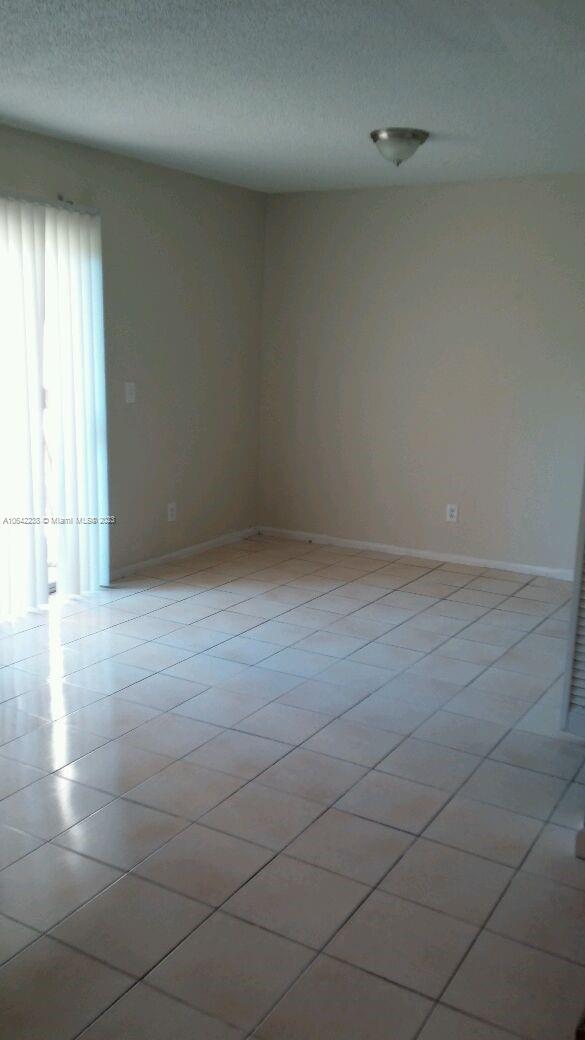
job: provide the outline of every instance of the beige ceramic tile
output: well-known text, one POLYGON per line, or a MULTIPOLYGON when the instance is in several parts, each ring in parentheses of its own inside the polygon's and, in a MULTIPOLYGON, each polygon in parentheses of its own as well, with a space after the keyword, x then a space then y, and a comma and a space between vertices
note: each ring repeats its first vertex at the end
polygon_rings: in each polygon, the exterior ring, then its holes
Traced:
POLYGON ((213 906, 218 906, 263 866, 274 855, 271 851, 221 832, 195 824, 176 836, 135 868, 137 874, 165 887, 213 906))
POLYGON ((0 703, 9 700, 34 688, 36 682, 34 676, 18 669, 13 666, 0 667, 0 703))
POLYGON ((42 844, 42 839, 34 837, 27 833, 11 827, 0 825, 0 870, 22 858, 30 852, 42 844))
POLYGON ((570 780, 585 758, 585 749, 579 744, 560 739, 551 738, 537 734, 515 730, 509 733, 492 752, 490 757, 509 764, 534 770, 570 780))
POLYGON ((265 702, 262 697, 256 697, 227 690, 221 687, 213 687, 176 707, 173 713, 182 716, 188 717, 222 727, 233 726, 249 716, 263 706, 265 702))
POLYGON ((570 960, 585 964, 585 893, 542 877, 537 877, 521 871, 516 876, 492 915, 487 926, 489 930, 570 960))
POLYGON ((100 790, 120 795, 172 763, 172 758, 138 748, 121 741, 111 741, 61 770, 59 775, 75 782, 100 790))
POLYGON ((210 911, 207 906, 128 874, 75 912, 53 930, 51 936, 130 975, 141 976, 160 960, 204 919, 210 911))
POLYGON ((444 642, 448 638, 457 634, 469 624, 468 619, 462 619, 441 615, 431 609, 431 610, 418 615, 410 624, 418 630, 421 630, 442 636, 444 642))
POLYGON ((552 824, 548 824, 539 836, 523 865, 527 871, 550 878, 560 883, 585 890, 585 860, 579 859, 575 856, 575 832, 570 829, 552 824))
POLYGON ((548 677, 551 682, 563 672, 563 661, 562 656, 538 651, 523 644, 527 641, 523 640, 520 644, 507 651, 505 655, 498 660, 498 666, 502 669, 507 669, 512 671, 529 675, 548 677))
POLYGON ((417 618, 398 626, 379 638, 379 642, 385 644, 423 652, 425 653, 435 649, 447 640, 448 635, 428 631, 418 626, 417 618))
POLYGON ((491 626, 501 627, 511 631, 525 632, 530 631, 536 627, 542 619, 510 610, 508 610, 507 602, 499 609, 492 610, 484 615, 484 621, 491 626))
POLYGON ((438 709, 447 704, 460 690, 460 686, 432 676, 414 674, 410 669, 394 678, 380 690, 377 694, 405 700, 409 703, 432 709, 438 709))
POLYGON ((461 789, 461 794, 466 797, 489 803, 515 812, 545 820, 550 814, 566 789, 566 781, 540 773, 495 761, 485 760, 461 789))
POLYGON ((127 688, 117 695, 117 699, 131 701, 162 712, 170 710, 201 693, 207 688, 204 684, 195 683, 161 674, 154 674, 127 688))
POLYGON ((325 631, 318 631, 303 638, 296 644, 296 648, 337 658, 345 658, 363 646, 366 640, 325 631))
POLYGON ((256 781, 252 781, 203 817, 203 822, 209 826, 278 851, 296 836, 323 811, 324 805, 274 789, 263 786, 256 781))
POLYGON ((476 936, 478 930, 467 923, 404 900, 375 891, 327 946, 327 953, 394 982, 432 997, 438 997, 476 936))
POLYGON ((188 755, 186 760, 195 764, 222 771, 247 780, 252 779, 288 753, 291 749, 290 745, 250 734, 226 730, 188 755))
POLYGON ((552 823, 558 824, 564 827, 569 827, 575 830, 579 830, 583 827, 585 818, 585 790, 582 784, 578 783, 574 783, 569 786, 561 799, 558 803, 550 819, 552 823))
POLYGON ((164 674, 204 684, 210 686, 232 678, 245 670, 246 666, 236 662, 223 660, 219 658, 211 656, 205 651, 189 658, 181 663, 172 666, 165 670, 164 674))
POLYGON ((82 708, 72 713, 68 718, 68 722, 77 727, 110 739, 114 739, 157 717, 159 712, 140 704, 136 703, 113 696, 109 696, 99 701, 82 708))
POLYGON ((70 725, 63 720, 43 726, 3 746, 1 755, 47 771, 57 770, 107 742, 105 738, 70 725))
POLYGON ((34 928, 46 930, 118 878, 119 872, 105 865, 91 861, 68 850, 46 844, 0 872, 0 911, 34 928))
POLYGON ((503 1031, 489 1024, 470 1017, 443 1005, 438 1003, 420 1034, 419 1040, 513 1040, 512 1034, 503 1031))
POLYGON ((459 660, 449 656, 443 656, 440 649, 424 657, 412 667, 411 675, 427 675, 458 685, 462 686, 476 678, 483 670, 485 665, 472 663, 466 660, 459 660))
POLYGON ((454 638, 443 644, 440 651, 442 656, 455 658, 462 661, 466 661, 487 666, 502 656, 505 650, 501 647, 475 641, 465 638, 454 638))
POLYGON ((367 641, 380 637, 392 627, 393 622, 362 616, 358 617, 354 614, 346 617, 338 618, 334 621, 327 623, 325 630, 331 633, 367 641))
POLYGON ((186 761, 177 761, 128 791, 126 795, 128 799, 161 811, 175 814, 191 820, 196 819, 222 801, 244 784, 242 779, 186 761))
POLYGON ((83 1035, 83 1040, 150 1040, 242 1040, 243 1033, 140 983, 123 996, 96 1021, 83 1035))
POLYGON ((10 740, 15 740, 26 733, 30 733, 34 730, 44 725, 45 719, 35 716, 27 711, 22 711, 8 700, 5 704, 0 704, 0 745, 7 745, 10 740))
POLYGON ((411 836, 405 833, 336 809, 330 809, 307 828, 287 849, 287 854, 291 856, 369 885, 374 885, 403 854, 413 840, 411 836))
POLYGON ((402 734, 397 734, 367 726, 361 725, 346 718, 341 718, 330 723, 309 739, 304 745, 307 749, 365 766, 373 766, 379 761, 403 739, 402 734))
POLYGON ((78 952, 47 938, 42 938, 29 946, 4 967, 0 999, 0 1034, 11 1038, 24 1037, 28 1040, 62 1040, 75 1037, 87 1025, 119 997, 132 984, 130 978, 78 952), (30 980, 35 979, 35 996, 31 999, 30 980))
POLYGON ((449 1004, 491 1022, 495 1025, 532 1040, 573 1040, 575 1030, 583 1011, 583 996, 585 992, 585 969, 519 943, 484 932, 466 958, 445 993, 444 1000, 449 1004))
POLYGON ((4 963, 18 953, 35 940, 39 938, 38 932, 6 917, 0 914, 0 965, 4 963))
POLYGON ((280 703, 273 703, 262 708, 241 722, 237 724, 236 728, 241 731, 294 745, 301 743, 326 725, 331 720, 331 716, 324 714, 293 707, 280 703))
MULTIPOLYGON (((178 630, 177 625, 174 623, 146 616, 142 616, 123 623, 117 627, 117 632, 121 635, 133 637, 139 640, 153 640, 162 638, 178 630)), ((183 591, 188 597, 188 591, 182 586, 183 591)))
POLYGON ((209 653, 214 656, 248 665, 254 665, 275 654, 278 648, 268 642, 263 642, 259 639, 242 636, 237 636, 220 643, 212 648, 209 653))
POLYGON ((338 685, 313 679, 304 682, 279 698, 279 702, 292 706, 333 716, 338 716, 352 707, 362 699, 363 694, 354 692, 350 687, 338 685))
POLYGON ((266 642, 278 646, 286 646, 294 644, 307 637, 311 629, 306 627, 301 626, 279 621, 268 621, 254 628, 250 633, 251 638, 266 642))
MULTIPOLYGON (((54 628, 69 644, 49 654, 47 626, 2 628, 5 665, 0 671, 0 717, 7 739, 0 760, 0 829, 0 908, 5 916, 3 956, 13 965, 39 946, 34 928, 56 927, 65 941, 138 976, 156 962, 178 1000, 140 983, 118 1000, 116 994, 68 1032, 69 1007, 27 1023, 31 1038, 117 1040, 244 1040, 311 1040, 323 1037, 421 1040, 529 1040, 562 1039, 565 1020, 552 1014, 561 980, 572 1000, 572 983, 554 971, 584 957, 581 903, 585 877, 573 850, 585 800, 585 747, 557 731, 562 683, 552 681, 564 662, 568 590, 563 583, 415 558, 366 553, 265 536, 154 568, 155 577, 135 578, 62 610, 54 628), (419 989, 436 996, 465 956, 467 937, 488 919, 485 935, 517 951, 490 1006, 491 1020, 472 998, 460 1011, 444 1002, 433 1010, 419 989), (532 972, 523 951, 547 958, 542 1011, 525 1010, 532 972), (340 925, 349 963, 322 954, 304 974, 312 953, 340 925), (231 911, 199 925, 200 915, 228 900, 231 911), (380 888, 351 914, 357 900, 375 884, 380 888), (27 829, 54 839, 41 847, 27 829), (99 860, 133 871, 125 878, 99 860), (65 841, 87 853, 87 858, 65 848, 65 841)), ((482 968, 491 985, 490 958, 500 964, 499 945, 482 968)))
POLYGON ((365 694, 376 690, 393 677, 394 672, 390 670, 352 660, 344 659, 333 663, 320 674, 320 680, 349 687, 357 693, 365 694))
POLYGON ((486 690, 494 694, 501 694, 526 700, 529 704, 534 702, 551 684, 551 679, 547 677, 537 677, 506 670, 500 667, 498 661, 498 665, 492 666, 483 672, 471 685, 471 689, 477 689, 486 690))
POLYGON ((165 714, 157 717, 125 735, 124 740, 130 745, 174 758, 182 757, 221 732, 220 727, 174 714, 165 714))
POLYGON ((75 672, 72 681, 75 685, 87 688, 103 694, 113 694, 146 677, 149 671, 118 662, 115 658, 109 658, 75 672))
POLYGON ((230 1024, 246 1029, 253 1028, 300 973, 313 956, 312 950, 222 913, 217 913, 204 923, 172 953, 145 979, 148 983, 230 1024))
POLYGON ((178 648, 154 642, 146 642, 115 657, 117 662, 140 668, 151 673, 155 673, 179 663, 192 655, 192 650, 178 648))
POLYGON ((266 667, 258 666, 250 666, 235 676, 220 683, 221 686, 228 690, 253 697, 261 698, 266 702, 274 700, 299 685, 303 680, 303 676, 293 675, 277 671, 268 667, 272 659, 266 662, 266 667))
POLYGON ((261 625, 266 619, 259 616, 255 617, 247 612, 243 613, 224 610, 220 611, 197 622, 193 627, 205 630, 210 630, 218 634, 232 635, 237 635, 248 631, 261 625))
POLYGON ((415 834, 419 833, 439 811, 447 799, 449 795, 434 788, 397 777, 372 771, 352 788, 337 804, 338 808, 415 834))
POLYGON ((128 870, 188 825, 186 820, 122 799, 116 799, 87 819, 60 835, 56 841, 61 846, 120 868, 128 870))
POLYGON ((329 804, 338 798, 363 777, 366 771, 363 767, 311 751, 300 748, 291 752, 269 768, 259 778, 259 783, 317 802, 329 804))
POLYGON ((355 1040, 362 1037, 374 1040, 413 1040, 430 1006, 425 998, 358 969, 321 955, 277 1005, 254 1035, 262 1040, 327 1040, 355 1040))
POLYGON ((262 663, 259 667, 264 667, 277 671, 296 676, 309 678, 322 672, 331 665, 331 658, 327 655, 306 651, 296 646, 279 650, 262 663))
POLYGON ((475 622, 464 630, 461 634, 461 638, 467 640, 500 648, 502 654, 509 647, 520 640, 523 634, 516 629, 506 627, 496 624, 492 624, 487 620, 483 619, 475 622))
POLYGON ((446 791, 455 791, 477 767, 481 761, 479 757, 460 751, 412 738, 408 738, 376 766, 379 770, 413 780, 424 779, 425 783, 446 791))
POLYGON ((350 659, 356 661, 398 672, 408 667, 421 659, 422 653, 413 650, 397 646, 393 646, 382 640, 372 642, 361 649, 354 652, 350 659))
POLYGON ((24 788, 37 780, 42 778, 44 772, 31 766, 6 758, 0 758, 0 799, 4 798, 24 788))
POLYGON ((103 699, 104 695, 100 693, 75 686, 62 679, 53 679, 40 683, 38 687, 18 697, 10 703, 18 709, 41 718, 47 722, 56 721, 65 717, 88 705, 93 704, 103 699))
MULTIPOLYGON (((228 640, 229 636, 228 632, 214 630, 205 620, 193 624, 177 626, 171 623, 174 630, 168 634, 157 638, 156 642, 162 645, 184 649, 194 654, 214 647, 228 640)), ((208 621, 214 621, 212 616, 208 621)))
POLYGON ((50 839, 96 811, 111 800, 111 796, 57 776, 49 775, 0 802, 0 823, 14 827, 20 827, 32 835, 41 838, 50 839))
POLYGON ((345 717, 349 721, 374 728, 407 735, 416 729, 434 713, 434 707, 425 702, 416 701, 415 697, 391 696, 384 690, 367 697, 348 712, 345 717))
POLYGON ((368 894, 370 888, 351 879, 330 872, 313 865, 281 855, 267 865, 228 900, 224 907, 227 912, 311 947, 320 948, 343 923, 368 894))
POLYGON ((513 813, 501 808, 458 796, 455 796, 431 824, 426 833, 426 837, 510 866, 518 866, 538 835, 542 825, 538 820, 513 813))
POLYGON ((476 925, 482 926, 514 873, 510 868, 422 838, 416 841, 379 885, 383 890, 462 919, 476 925))
POLYGON ((530 703, 521 697, 515 697, 508 694, 499 694, 491 691, 474 688, 470 686, 454 697, 448 706, 449 711, 468 716, 473 719, 492 722, 502 727, 506 730, 516 725, 526 713, 530 707, 530 703))

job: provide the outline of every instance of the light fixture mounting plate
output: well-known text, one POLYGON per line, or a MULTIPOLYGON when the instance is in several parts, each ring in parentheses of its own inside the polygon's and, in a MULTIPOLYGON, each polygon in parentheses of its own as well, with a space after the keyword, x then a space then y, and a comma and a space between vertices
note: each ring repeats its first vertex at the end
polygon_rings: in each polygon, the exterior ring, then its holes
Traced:
POLYGON ((429 138, 429 132, 420 129, 412 128, 389 127, 378 129, 371 131, 370 136, 373 142, 377 144, 378 140, 390 139, 393 138, 403 140, 415 140, 419 145, 424 143, 429 138))

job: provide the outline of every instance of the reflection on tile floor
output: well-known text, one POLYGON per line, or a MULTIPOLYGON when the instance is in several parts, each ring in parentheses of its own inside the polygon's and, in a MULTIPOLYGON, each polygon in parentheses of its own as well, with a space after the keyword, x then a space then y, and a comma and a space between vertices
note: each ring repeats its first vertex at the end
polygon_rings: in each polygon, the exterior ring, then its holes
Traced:
POLYGON ((89 596, 0 627, 0 1033, 15 1040, 342 1040, 570 1040, 585 1008, 585 862, 574 858, 574 838, 585 808, 585 744, 558 731, 570 588, 566 582, 427 560, 259 537, 148 569, 89 596))

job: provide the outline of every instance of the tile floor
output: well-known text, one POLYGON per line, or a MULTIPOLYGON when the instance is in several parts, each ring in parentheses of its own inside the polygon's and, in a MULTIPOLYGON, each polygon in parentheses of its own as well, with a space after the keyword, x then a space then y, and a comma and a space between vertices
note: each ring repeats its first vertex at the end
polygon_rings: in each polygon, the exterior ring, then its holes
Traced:
POLYGON ((557 731, 570 589, 566 583, 520 574, 266 538, 253 539, 144 571, 99 592, 0 628, 0 1033, 12 1040, 373 1040, 570 1040, 585 1006, 585 862, 574 859, 574 837, 585 808, 585 745, 557 731))

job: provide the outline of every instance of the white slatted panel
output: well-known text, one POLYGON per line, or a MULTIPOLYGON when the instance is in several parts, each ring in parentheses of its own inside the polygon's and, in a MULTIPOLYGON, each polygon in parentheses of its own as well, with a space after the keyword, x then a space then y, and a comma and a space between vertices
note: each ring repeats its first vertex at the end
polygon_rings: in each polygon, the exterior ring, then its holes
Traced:
POLYGON ((575 586, 572 605, 571 622, 569 630, 569 650, 566 673, 563 727, 573 733, 585 736, 585 481, 584 483, 579 534, 575 570, 575 586))

